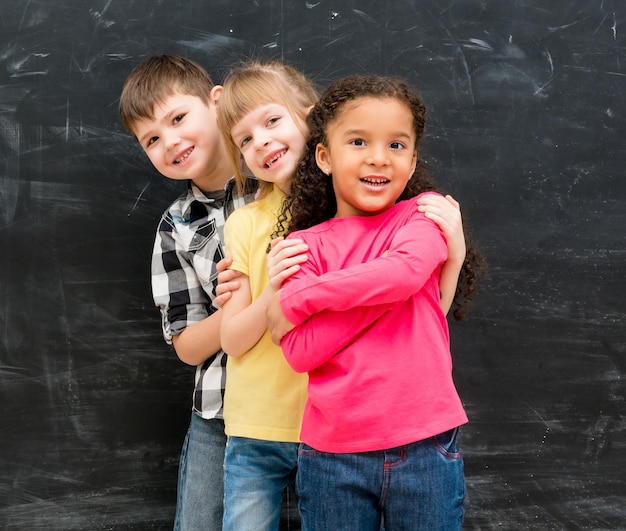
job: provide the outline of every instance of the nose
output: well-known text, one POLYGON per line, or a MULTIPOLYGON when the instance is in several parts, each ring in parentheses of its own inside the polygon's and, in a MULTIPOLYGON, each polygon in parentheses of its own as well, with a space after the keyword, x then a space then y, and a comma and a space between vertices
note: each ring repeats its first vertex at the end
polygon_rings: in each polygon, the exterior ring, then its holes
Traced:
POLYGON ((271 142, 271 138, 268 133, 264 131, 261 131, 254 134, 253 138, 253 142, 254 146, 257 151, 265 147, 271 142))
POLYGON ((180 136, 176 133, 178 132, 173 131, 173 132, 167 134, 166 139, 165 137, 165 142, 167 149, 170 149, 179 145, 181 141, 180 136))
POLYGON ((374 145, 369 147, 370 148, 366 162, 371 165, 376 166, 384 166, 389 165, 390 161, 387 153, 386 146, 374 145))

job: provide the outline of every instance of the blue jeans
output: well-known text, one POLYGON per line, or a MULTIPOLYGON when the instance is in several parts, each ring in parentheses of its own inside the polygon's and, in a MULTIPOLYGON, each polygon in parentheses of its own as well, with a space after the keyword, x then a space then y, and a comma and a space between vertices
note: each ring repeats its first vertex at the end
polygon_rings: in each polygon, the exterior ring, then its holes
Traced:
POLYGON ((224 516, 223 527, 224 531, 275 531, 279 529, 281 504, 284 489, 293 478, 297 465, 299 443, 266 441, 242 437, 229 436, 224 461, 224 516))
POLYGON ((181 454, 179 468, 177 502, 174 531, 221 531, 223 514, 223 467, 226 439, 223 419, 204 419, 192 412, 190 423, 181 454))
POLYGON ((426 440, 387 450, 358 453, 339 454, 320 452, 304 444, 300 451, 297 476, 297 490, 303 531, 374 531, 425 530, 461 530, 464 511, 465 485, 462 459, 456 447, 457 428, 426 440))

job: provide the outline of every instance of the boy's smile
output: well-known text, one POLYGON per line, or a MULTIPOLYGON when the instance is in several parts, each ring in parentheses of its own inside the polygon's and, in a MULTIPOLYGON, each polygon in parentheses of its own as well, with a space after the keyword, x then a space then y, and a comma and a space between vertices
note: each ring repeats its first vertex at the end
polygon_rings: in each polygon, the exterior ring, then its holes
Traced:
POLYGON ((185 162, 194 149, 193 147, 185 151, 184 149, 184 151, 181 156, 177 157, 176 158, 174 162, 175 164, 179 165, 185 162))

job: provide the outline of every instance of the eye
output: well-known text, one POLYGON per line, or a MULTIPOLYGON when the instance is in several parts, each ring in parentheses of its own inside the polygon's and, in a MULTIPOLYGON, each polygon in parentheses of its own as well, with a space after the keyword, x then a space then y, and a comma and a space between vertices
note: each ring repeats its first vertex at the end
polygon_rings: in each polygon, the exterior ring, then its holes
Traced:
POLYGON ((150 138, 149 138, 146 143, 146 147, 150 147, 152 145, 157 141, 159 137, 155 136, 150 138))
POLYGON ((185 114, 183 113, 178 115, 173 118, 173 124, 177 124, 178 123, 184 118, 185 114))
POLYGON ((364 140, 360 138, 357 138, 350 141, 350 144, 357 146, 363 146, 365 145, 365 141, 364 140))
POLYGON ((250 136, 246 136, 241 139, 239 143, 239 148, 242 149, 250 142, 252 137, 250 136))
POLYGON ((405 148, 405 146, 402 142, 398 141, 395 141, 390 143, 390 148, 394 150, 400 150, 405 148))
POLYGON ((280 116, 273 116, 267 120, 267 126, 271 126, 275 124, 280 120, 280 116))

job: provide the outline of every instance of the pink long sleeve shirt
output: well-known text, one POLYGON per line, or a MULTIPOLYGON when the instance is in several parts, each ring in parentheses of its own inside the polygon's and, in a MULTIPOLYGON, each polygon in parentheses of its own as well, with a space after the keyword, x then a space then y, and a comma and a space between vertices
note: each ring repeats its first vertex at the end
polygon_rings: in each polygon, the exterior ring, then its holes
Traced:
POLYGON ((397 203, 385 212, 376 216, 336 218, 291 235, 305 240, 309 247, 309 258, 297 273, 286 281, 281 292, 281 306, 286 317, 297 326, 283 338, 281 346, 288 362, 296 371, 309 373, 308 395, 301 433, 301 441, 321 451, 341 453, 387 449, 428 438, 468 422, 453 381, 447 322, 440 305, 439 278, 441 267, 447 256, 446 240, 436 224, 417 211, 415 199, 397 203))

